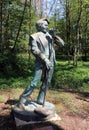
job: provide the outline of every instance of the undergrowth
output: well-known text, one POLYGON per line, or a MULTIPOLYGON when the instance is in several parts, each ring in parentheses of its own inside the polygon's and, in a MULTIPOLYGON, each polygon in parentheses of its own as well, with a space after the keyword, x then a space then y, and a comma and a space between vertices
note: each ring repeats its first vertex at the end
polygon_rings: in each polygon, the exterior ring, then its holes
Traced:
MULTIPOLYGON (((57 89, 68 89, 78 91, 89 92, 89 62, 78 62, 78 66, 76 67, 72 65, 74 64, 68 64, 68 62, 66 61, 57 61, 57 64, 55 66, 54 72, 50 88, 57 89)), ((34 58, 31 54, 30 58, 29 55, 28 55, 21 54, 17 55, 15 60, 16 60, 15 67, 14 65, 13 71, 9 65, 7 65, 7 74, 6 71, 3 73, 0 72, 0 89, 17 88, 23 88, 27 86, 31 82, 34 72, 34 58)), ((39 84, 38 87, 40 86, 39 84)))

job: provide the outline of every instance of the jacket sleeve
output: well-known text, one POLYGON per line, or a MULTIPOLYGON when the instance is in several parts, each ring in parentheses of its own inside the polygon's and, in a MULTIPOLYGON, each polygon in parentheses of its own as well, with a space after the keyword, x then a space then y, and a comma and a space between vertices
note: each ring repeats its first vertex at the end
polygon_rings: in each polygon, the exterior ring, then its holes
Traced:
POLYGON ((50 29, 49 32, 50 35, 52 36, 53 40, 54 43, 60 46, 64 46, 65 43, 64 42, 58 35, 57 36, 55 32, 57 31, 53 29, 50 29))
POLYGON ((65 43, 64 42, 60 37, 56 35, 57 36, 53 37, 54 43, 55 43, 60 46, 64 46, 65 43))
POLYGON ((36 38, 33 38, 33 36, 30 36, 31 49, 32 52, 35 57, 39 57, 42 61, 46 61, 44 60, 47 59, 45 55, 42 53, 38 47, 36 38))

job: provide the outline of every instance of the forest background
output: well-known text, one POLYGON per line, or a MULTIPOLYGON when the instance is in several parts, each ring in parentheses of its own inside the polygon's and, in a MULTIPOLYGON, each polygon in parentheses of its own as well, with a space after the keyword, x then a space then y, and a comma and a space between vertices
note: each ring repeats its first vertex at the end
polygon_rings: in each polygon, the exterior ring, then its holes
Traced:
POLYGON ((30 83, 31 80, 33 75, 34 69, 34 57, 31 53, 28 45, 29 43, 29 38, 32 33, 36 32, 35 26, 35 22, 39 19, 45 17, 49 18, 50 24, 50 28, 52 28, 56 29, 56 34, 62 38, 65 42, 65 46, 63 47, 59 46, 59 47, 55 45, 57 64, 55 65, 55 69, 52 81, 52 85, 49 87, 52 89, 68 89, 76 91, 85 91, 89 92, 89 4, 88 0, 33 0, 0 0, 0 89, 5 89, 16 88, 20 87, 23 88, 30 83))

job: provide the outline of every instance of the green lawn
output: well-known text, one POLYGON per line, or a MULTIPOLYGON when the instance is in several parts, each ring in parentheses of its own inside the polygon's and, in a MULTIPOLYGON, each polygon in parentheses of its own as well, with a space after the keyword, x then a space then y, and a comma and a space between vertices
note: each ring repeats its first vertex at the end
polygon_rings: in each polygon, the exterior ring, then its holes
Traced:
POLYGON ((53 83, 56 88, 66 88, 73 89, 81 91, 88 91, 89 93, 89 62, 78 62, 78 66, 76 67, 72 65, 73 64, 68 65, 68 62, 60 61, 62 62, 58 61, 60 62, 56 62, 58 63, 56 64, 53 78, 53 83))
MULTIPOLYGON (((81 91, 85 92, 83 91, 89 92, 89 62, 78 62, 78 66, 76 67, 71 64, 69 66, 67 61, 57 61, 57 65, 56 63, 55 68, 52 81, 52 88, 55 89, 61 89, 59 88, 67 89, 71 89, 81 91)), ((13 76, 9 77, 7 76, 8 77, 3 76, 3 78, 1 75, 0 80, 0 89, 17 88, 23 88, 27 86, 30 82, 32 80, 33 72, 32 74, 33 70, 31 66, 31 71, 29 67, 28 74, 29 75, 23 75, 23 74, 17 77, 13 77, 13 76)))

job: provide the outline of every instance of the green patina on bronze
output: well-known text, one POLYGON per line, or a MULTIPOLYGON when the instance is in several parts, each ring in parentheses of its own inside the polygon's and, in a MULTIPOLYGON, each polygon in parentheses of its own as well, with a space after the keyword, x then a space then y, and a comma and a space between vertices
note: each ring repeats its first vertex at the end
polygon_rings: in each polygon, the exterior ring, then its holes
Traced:
POLYGON ((56 62, 54 46, 52 45, 55 43, 61 45, 59 44, 64 45, 64 41, 59 37, 55 35, 54 36, 54 32, 53 30, 49 31, 48 32, 48 27, 49 21, 46 19, 39 19, 41 20, 37 21, 36 25, 37 31, 37 33, 31 35, 30 38, 31 51, 36 58, 35 67, 34 75, 33 79, 30 84, 30 86, 29 84, 25 90, 22 95, 21 95, 19 100, 20 104, 25 104, 27 100, 27 99, 32 93, 34 89, 37 85, 39 81, 42 81, 42 86, 41 84, 40 90, 38 94, 37 101, 38 104, 44 105, 45 101, 45 99, 47 88, 51 81, 53 73, 54 67, 55 62, 56 62))

